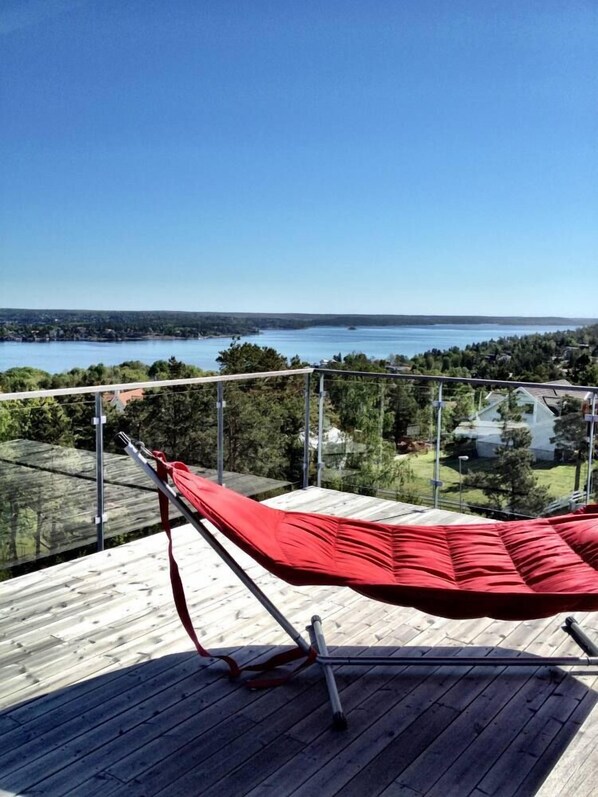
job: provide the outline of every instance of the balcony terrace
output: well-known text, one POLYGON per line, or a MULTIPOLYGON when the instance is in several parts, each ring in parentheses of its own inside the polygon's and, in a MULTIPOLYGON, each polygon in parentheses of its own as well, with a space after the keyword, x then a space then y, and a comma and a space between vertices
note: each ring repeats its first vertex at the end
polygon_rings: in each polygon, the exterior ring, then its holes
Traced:
MULTIPOLYGON (((227 678, 223 663, 198 658, 180 624, 172 603, 163 532, 3 581, 0 585, 0 645, 2 650, 0 794, 86 795, 312 794, 448 795, 594 795, 598 752, 597 672, 548 668, 438 668, 340 667, 336 679, 350 720, 347 732, 331 731, 329 701, 319 667, 307 668, 281 687, 253 692, 227 678)), ((454 621, 372 601, 346 589, 327 587, 296 588, 280 581, 236 549, 235 557, 283 612, 300 628, 316 612, 323 616, 329 647, 354 656, 398 653, 408 644, 410 656, 427 656, 433 651, 461 657, 507 655, 577 655, 575 643, 559 629, 564 616, 524 622, 505 622, 488 619, 454 621)), ((42 502, 53 504, 43 530, 67 519, 55 537, 64 553, 69 529, 88 527, 72 544, 89 543, 101 529, 107 539, 137 527, 155 528, 157 498, 119 454, 103 450, 103 442, 92 452, 15 438, 4 442, 4 464, 23 469, 11 483, 17 499, 32 482, 42 502)), ((288 647, 287 637, 188 525, 175 529, 175 546, 199 638, 213 653, 232 653, 244 664, 288 647)), ((444 510, 435 462, 428 506, 323 488, 326 470, 321 400, 315 473, 311 462, 308 400, 304 415, 304 468, 296 489, 267 499, 268 504, 291 510, 327 513, 395 523, 481 522, 479 516, 444 510)), ((217 452, 211 465, 214 479, 231 483, 222 397, 216 394, 219 417, 213 426, 217 452)), ((250 492, 287 490, 293 478, 251 484, 250 492)), ((86 405, 91 417, 101 417, 103 387, 87 390, 101 397, 86 405)), ((598 636, 598 619, 578 614, 590 636, 598 636)), ((24 517, 35 531, 35 505, 29 504, 24 517)), ((22 551, 32 559, 32 548, 23 540, 22 551)), ((12 395, 9 407, 29 399, 12 395)))

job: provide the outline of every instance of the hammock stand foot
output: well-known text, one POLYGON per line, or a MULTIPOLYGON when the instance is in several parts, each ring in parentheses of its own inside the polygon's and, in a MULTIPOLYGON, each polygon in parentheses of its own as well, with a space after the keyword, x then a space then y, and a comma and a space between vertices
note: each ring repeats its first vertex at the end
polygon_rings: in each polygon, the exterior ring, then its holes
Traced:
POLYGON ((332 725, 335 731, 343 731, 347 729, 347 721, 343 711, 336 683, 332 665, 324 663, 319 661, 320 656, 328 656, 328 649, 324 638, 320 616, 314 615, 311 620, 311 624, 307 628, 312 645, 316 649, 318 656, 316 660, 321 666, 323 671, 328 692, 333 716, 332 725))
POLYGON ((598 656, 598 645, 589 638, 573 616, 566 617, 566 619, 562 629, 571 636, 581 649, 589 656, 598 656))
POLYGON ((469 657, 461 661, 457 658, 426 656, 425 659, 376 657, 361 657, 357 659, 346 657, 329 655, 322 628, 321 618, 315 614, 307 628, 312 645, 317 651, 316 661, 323 670, 333 715, 332 725, 335 730, 347 730, 347 721, 340 700, 333 669, 334 665, 350 664, 368 666, 382 664, 397 666, 422 665, 440 665, 472 667, 477 665, 490 667, 503 666, 510 667, 533 666, 596 666, 598 656, 598 644, 589 638, 573 616, 567 617, 562 628, 579 646, 588 658, 560 657, 469 657))

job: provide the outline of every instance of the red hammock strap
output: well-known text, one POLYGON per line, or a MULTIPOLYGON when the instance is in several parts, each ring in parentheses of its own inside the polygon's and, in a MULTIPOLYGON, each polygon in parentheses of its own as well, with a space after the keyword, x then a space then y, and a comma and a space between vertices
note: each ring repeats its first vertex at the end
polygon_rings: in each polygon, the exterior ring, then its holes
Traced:
POLYGON ((258 689, 269 688, 281 685, 287 682, 302 670, 312 665, 317 659, 317 652, 312 646, 307 653, 298 647, 276 654, 262 663, 241 668, 245 671, 260 672, 268 672, 278 667, 303 658, 305 660, 296 667, 279 676, 267 678, 254 678, 246 681, 246 686, 251 689, 258 689))
MULTIPOLYGON (((168 549, 170 580, 176 609, 182 624, 200 656, 224 661, 229 667, 231 678, 237 678, 243 671, 258 672, 268 672, 278 667, 303 658, 306 659, 299 666, 281 676, 259 679, 252 679, 246 682, 247 687, 254 689, 273 687, 283 684, 300 671, 315 662, 318 654, 313 647, 306 653, 298 647, 276 654, 265 661, 254 665, 249 665, 241 668, 232 657, 225 655, 214 655, 202 646, 196 634, 189 612, 178 565, 174 556, 172 532, 169 517, 169 500, 160 489, 158 490, 161 522, 168 539, 168 549)), ((168 484, 169 467, 162 452, 154 451, 154 456, 158 475, 164 483, 168 484)))
MULTIPOLYGON (((197 636, 189 613, 179 568, 174 556, 172 535, 169 517, 169 500, 160 489, 159 492, 159 499, 161 522, 168 539, 168 549, 170 580, 176 609, 182 624, 193 643, 198 653, 203 657, 210 657, 222 660, 228 665, 231 677, 238 677, 241 671, 237 663, 232 657, 225 655, 213 655, 202 646, 197 636)), ((168 469, 161 452, 153 452, 156 459, 157 473, 164 483, 168 485, 168 469)))

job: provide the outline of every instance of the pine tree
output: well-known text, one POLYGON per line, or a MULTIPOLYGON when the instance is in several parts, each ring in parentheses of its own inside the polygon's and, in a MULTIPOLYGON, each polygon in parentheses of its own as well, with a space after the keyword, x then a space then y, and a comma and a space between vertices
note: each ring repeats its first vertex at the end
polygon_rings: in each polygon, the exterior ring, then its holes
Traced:
POLYGON ((554 427, 555 434, 551 439, 551 443, 555 444, 556 450, 564 462, 575 462, 575 475, 573 487, 574 492, 579 490, 581 481, 581 466, 583 461, 587 459, 588 444, 587 439, 587 426, 584 420, 582 401, 573 397, 565 397, 561 404, 561 415, 555 420, 554 427))

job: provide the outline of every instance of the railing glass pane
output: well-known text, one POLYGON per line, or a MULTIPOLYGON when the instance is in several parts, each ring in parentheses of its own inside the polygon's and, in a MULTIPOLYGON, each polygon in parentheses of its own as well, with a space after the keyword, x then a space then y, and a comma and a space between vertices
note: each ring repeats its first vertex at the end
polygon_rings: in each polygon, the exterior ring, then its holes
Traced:
POLYGON ((371 375, 361 376, 340 371, 338 375, 327 375, 325 386, 326 394, 322 439, 323 478, 322 486, 356 493, 381 496, 401 500, 410 500, 420 493, 430 497, 431 463, 425 463, 416 476, 407 459, 409 453, 420 450, 426 453, 432 431, 431 419, 430 387, 425 385, 417 394, 412 383, 396 382, 371 375))
MULTIPOLYGON (((152 484, 114 439, 116 431, 123 431, 135 441, 140 441, 150 450, 162 450, 168 458, 185 462, 193 471, 216 481, 216 383, 148 389, 119 409, 107 426, 105 437, 105 501, 107 517, 105 528, 106 546, 161 530, 157 493, 152 484)), ((172 520, 177 523, 176 512, 171 510, 172 520)))
POLYGON ((587 482, 589 434, 583 418, 582 399, 556 397, 554 407, 523 390, 453 382, 421 380, 394 380, 379 376, 351 374, 340 370, 338 375, 326 374, 326 395, 322 436, 323 486, 386 497, 415 504, 502 519, 515 519, 570 511, 585 502, 584 488, 587 482), (438 435, 439 386, 442 382, 441 427, 438 435))
MULTIPOLYGON (((474 392, 475 411, 464 418, 448 417, 443 436, 443 478, 442 499, 445 507, 504 520, 541 516, 567 512, 584 503, 584 461, 587 457, 583 441, 584 430, 581 410, 582 402, 574 396, 539 400, 526 390, 500 388, 474 392)), ((466 386, 457 386, 462 397, 466 386)))
MULTIPOLYGON (((223 387, 223 395, 225 403, 223 422, 224 468, 223 481, 227 487, 243 494, 259 499, 273 496, 303 486, 305 410, 305 379, 303 375, 282 377, 270 377, 266 379, 226 382, 223 387)), ((316 403, 312 400, 311 407, 317 411, 316 403)), ((317 428, 314 422, 312 432, 317 428)))
POLYGON ((94 399, 93 395, 84 395, 3 402, 0 406, 0 573, 5 577, 23 572, 37 564, 52 564, 73 555, 76 551, 88 553, 96 548, 96 527, 94 521, 96 510, 94 399))
MULTIPOLYGON (((548 407, 521 390, 500 387, 494 390, 473 385, 447 382, 443 384, 443 399, 440 440, 438 508, 501 519, 514 519, 565 512, 583 503, 583 494, 577 485, 584 484, 584 463, 588 457, 579 452, 584 445, 576 446, 577 464, 574 468, 572 452, 566 453, 560 447, 568 436, 570 423, 582 434, 580 401, 565 403, 560 407, 548 407)), ((428 453, 415 453, 410 456, 412 495, 403 497, 419 504, 426 504, 422 470, 426 458, 432 471, 434 467, 436 440, 430 440, 428 453)))

